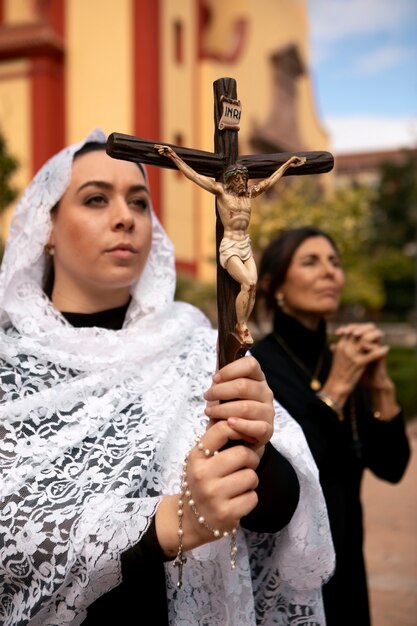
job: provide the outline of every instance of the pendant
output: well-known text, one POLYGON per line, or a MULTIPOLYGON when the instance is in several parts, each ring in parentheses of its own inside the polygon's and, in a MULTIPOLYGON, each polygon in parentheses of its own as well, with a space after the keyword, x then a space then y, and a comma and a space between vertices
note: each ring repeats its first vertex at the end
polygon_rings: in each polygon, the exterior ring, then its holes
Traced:
POLYGON ((314 391, 319 391, 321 388, 321 384, 319 380, 315 378, 312 378, 310 382, 310 388, 314 391))

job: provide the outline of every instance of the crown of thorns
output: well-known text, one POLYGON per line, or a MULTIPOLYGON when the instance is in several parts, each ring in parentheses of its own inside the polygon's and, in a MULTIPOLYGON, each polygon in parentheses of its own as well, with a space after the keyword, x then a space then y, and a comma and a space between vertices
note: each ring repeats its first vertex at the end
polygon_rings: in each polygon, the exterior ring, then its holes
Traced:
POLYGON ((248 176, 248 169, 246 166, 240 165, 235 165, 226 169, 226 170, 223 175, 223 181, 226 183, 229 178, 233 176, 237 173, 240 172, 247 176, 248 176))

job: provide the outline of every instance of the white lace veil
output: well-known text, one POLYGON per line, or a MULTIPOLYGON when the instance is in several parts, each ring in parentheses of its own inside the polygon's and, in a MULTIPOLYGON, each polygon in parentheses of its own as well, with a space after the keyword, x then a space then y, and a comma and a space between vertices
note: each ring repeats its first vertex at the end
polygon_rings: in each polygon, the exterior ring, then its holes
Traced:
MULTIPOLYGON (((139 541, 147 530, 163 494, 178 493, 182 459, 206 424, 202 394, 209 386, 216 362, 216 334, 200 311, 187 304, 174 302, 175 272, 173 247, 152 210, 153 235, 151 252, 143 275, 131 290, 132 299, 121 331, 71 327, 41 290, 45 263, 44 249, 51 229, 50 211, 69 185, 73 155, 84 142, 68 147, 47 162, 27 188, 14 212, 0 274, 0 623, 9 626, 17 624, 75 626, 82 623, 89 604, 121 582, 120 553, 139 541)), ((212 626, 255 626, 255 602, 265 624, 288 624, 290 612, 305 612, 305 623, 324 625, 320 587, 333 568, 333 553, 325 507, 315 467, 300 429, 284 410, 277 408, 277 426, 273 442, 295 465, 301 488, 300 502, 291 524, 277 535, 238 532, 238 568, 230 570, 227 540, 221 540, 189 553, 182 590, 175 588, 176 574, 171 563, 166 566, 170 624, 185 626, 208 622, 212 626)), ((85 141, 106 141, 102 131, 94 130, 85 141)))
MULTIPOLYGON (((50 214, 51 208, 58 202, 70 181, 73 154, 86 142, 82 142, 66 148, 47 162, 36 175, 24 193, 13 214, 0 273, 0 324, 4 325, 9 319, 18 331, 45 344, 50 349, 55 346, 76 355, 78 367, 84 356, 89 361, 92 347, 88 341, 74 345, 74 330, 54 308, 48 298, 43 294, 42 283, 46 260, 44 249, 52 226, 50 214)), ((153 312, 157 323, 161 322, 159 314, 168 319, 168 323, 158 332, 164 332, 164 346, 168 347, 181 340, 181 325, 171 313, 176 279, 173 246, 152 210, 153 236, 151 250, 146 267, 141 278, 132 288, 132 302, 127 315, 125 326, 129 327, 136 317, 153 312)), ((130 350, 127 345, 123 355, 118 352, 105 354, 106 363, 113 358, 115 363, 122 357, 128 357, 130 350)), ((107 137, 97 128, 87 137, 86 141, 105 141, 107 137)), ((97 353, 103 352, 103 336, 98 332, 97 353)), ((198 322, 203 317, 194 310, 193 315, 197 314, 198 322)))

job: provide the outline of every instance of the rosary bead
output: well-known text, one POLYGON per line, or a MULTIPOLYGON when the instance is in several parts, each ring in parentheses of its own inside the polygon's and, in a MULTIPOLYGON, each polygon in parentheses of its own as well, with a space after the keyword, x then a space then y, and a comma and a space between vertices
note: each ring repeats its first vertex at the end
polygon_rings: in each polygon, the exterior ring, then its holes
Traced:
MULTIPOLYGON (((177 514, 179 527, 177 533, 179 540, 178 552, 174 562, 174 566, 178 567, 178 579, 177 586, 179 589, 182 585, 182 573, 183 567, 187 560, 183 552, 183 537, 184 533, 183 529, 184 503, 184 496, 188 504, 199 524, 203 525, 216 539, 222 536, 225 537, 231 536, 230 545, 230 565, 233 570, 236 566, 236 555, 237 551, 236 542, 236 535, 237 529, 235 527, 229 531, 221 531, 213 528, 206 522, 205 517, 201 515, 198 511, 187 482, 187 470, 188 454, 184 460, 179 494, 177 514)), ((201 438, 197 438, 197 448, 202 451, 206 457, 219 454, 217 450, 213 452, 203 446, 201 438)))

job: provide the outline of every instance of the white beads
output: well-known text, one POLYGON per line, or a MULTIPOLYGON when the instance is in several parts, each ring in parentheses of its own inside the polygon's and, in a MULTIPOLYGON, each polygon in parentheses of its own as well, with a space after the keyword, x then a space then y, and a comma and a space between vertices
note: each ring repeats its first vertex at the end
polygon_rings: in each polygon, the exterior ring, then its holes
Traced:
MULTIPOLYGON (((230 563, 233 570, 236 566, 237 553, 236 538, 237 530, 235 526, 231 531, 222 531, 212 528, 207 522, 204 516, 199 513, 187 483, 187 473, 188 455, 186 455, 183 465, 177 514, 179 527, 177 533, 179 540, 178 552, 174 564, 178 569, 178 579, 177 586, 181 588, 182 582, 182 575, 183 567, 187 560, 184 555, 183 546, 183 523, 184 509, 184 497, 186 498, 188 505, 200 525, 204 526, 217 539, 221 537, 225 538, 230 536, 230 563)), ((205 454, 203 455, 207 458, 218 454, 218 450, 213 452, 209 449, 204 447, 199 436, 197 440, 197 448, 205 454)))
POLYGON ((217 451, 215 452, 213 452, 209 449, 204 447, 200 437, 197 440, 197 448, 204 453, 205 457, 210 457, 217 453, 217 451))
POLYGON ((205 448, 201 440, 200 436, 197 440, 196 445, 197 443, 197 448, 204 453, 205 457, 209 457, 217 455, 219 453, 218 450, 212 451, 208 448, 205 448))

